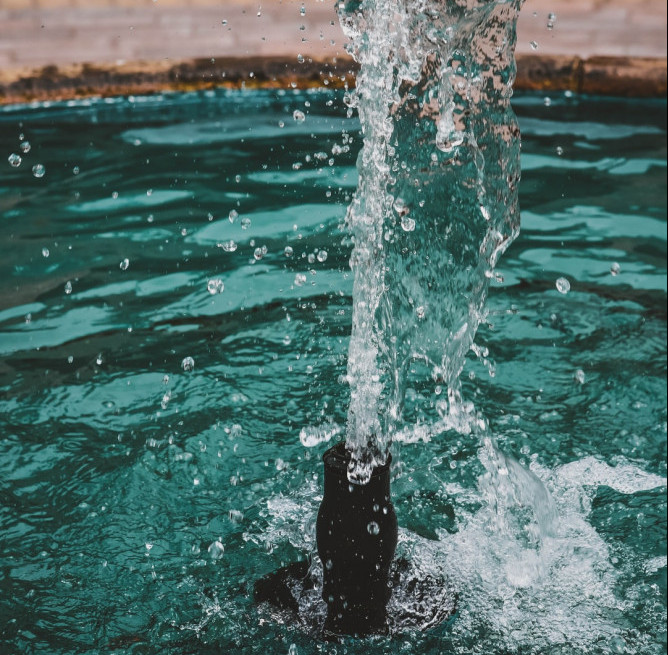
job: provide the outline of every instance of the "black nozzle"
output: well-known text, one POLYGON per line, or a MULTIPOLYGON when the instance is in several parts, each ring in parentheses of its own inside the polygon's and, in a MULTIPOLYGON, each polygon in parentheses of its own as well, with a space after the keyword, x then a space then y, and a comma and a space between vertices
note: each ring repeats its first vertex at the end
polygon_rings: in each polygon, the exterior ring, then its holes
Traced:
POLYGON ((323 500, 317 517, 316 534, 318 553, 323 563, 323 587, 322 596, 327 605, 327 618, 324 631, 337 635, 361 635, 385 632, 387 623, 386 608, 390 597, 389 572, 396 547, 398 533, 396 516, 390 495, 390 456, 385 464, 374 469, 370 480, 366 485, 353 484, 348 480, 347 472, 351 457, 342 442, 325 452, 323 458, 325 471, 323 500))

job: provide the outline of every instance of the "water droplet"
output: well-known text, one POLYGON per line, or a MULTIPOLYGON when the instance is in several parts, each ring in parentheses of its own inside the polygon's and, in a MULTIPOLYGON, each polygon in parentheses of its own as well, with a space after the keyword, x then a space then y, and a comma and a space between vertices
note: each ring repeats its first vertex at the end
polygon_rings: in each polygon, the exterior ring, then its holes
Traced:
POLYGON ((333 563, 331 559, 328 559, 325 563, 325 568, 328 570, 332 570, 333 566, 333 563))
POLYGON ((230 240, 219 244, 216 244, 226 252, 233 252, 237 250, 237 244, 234 240, 230 240))
POLYGON ((228 216, 230 222, 233 223, 235 222, 239 215, 237 211, 235 209, 231 209, 228 216))
POLYGON ((194 369, 195 363, 193 358, 189 356, 187 356, 182 360, 181 365, 182 369, 186 372, 190 372, 194 369))
POLYGON ((611 265, 610 270, 610 272, 612 276, 616 276, 620 273, 621 269, 621 267, 619 263, 615 262, 611 265))
POLYGON ((530 42, 530 46, 534 51, 538 49, 539 45, 535 40, 534 40, 530 42))
POLYGON ((380 532, 380 528, 377 522, 373 521, 371 521, 367 526, 367 531, 372 535, 378 535, 380 532))
POLYGON ((222 280, 218 278, 208 280, 207 285, 207 291, 212 295, 221 294, 224 290, 224 284, 222 280))
POLYGON ((235 181, 236 183, 240 183, 241 179, 241 175, 237 174, 236 176, 235 174, 235 181))
POLYGON ((297 286, 303 286, 306 282, 307 278, 305 274, 301 273, 297 273, 294 280, 294 284, 297 286))
POLYGON ((266 245, 261 247, 255 248, 253 255, 255 260, 258 261, 262 259, 267 253, 267 249, 266 245))
POLYGON ((213 560, 217 560, 223 557, 224 553, 224 546, 218 539, 211 544, 209 546, 207 550, 209 554, 213 560))
POLYGON ((80 171, 80 167, 78 166, 74 166, 72 170, 72 171, 74 175, 78 175, 80 171))
POLYGON ((166 410, 170 401, 171 397, 171 391, 166 391, 168 392, 165 392, 161 400, 161 409, 166 410))
POLYGON ((297 122, 302 123, 304 122, 306 118, 305 114, 301 111, 296 109, 293 113, 293 119, 297 122))
POLYGON ((241 219, 241 225, 242 229, 246 230, 247 229, 251 226, 251 219, 247 217, 245 217, 241 219))
POLYGON ((96 363, 98 366, 101 366, 103 362, 103 358, 101 353, 97 354, 96 363))
POLYGON ((124 271, 128 269, 129 267, 129 263, 130 263, 128 258, 124 258, 120 263, 119 265, 120 269, 124 271))
POLYGON ((425 308, 422 306, 418 306, 415 311, 416 312, 416 316, 420 319, 424 319, 425 313, 425 308))
POLYGON ((229 22, 225 19, 224 19, 221 21, 222 25, 227 25, 228 23, 229 22))
POLYGON ((410 218, 407 214, 401 217, 401 226, 403 230, 407 232, 411 232, 415 230, 416 223, 414 219, 410 218))
POLYGON ((317 254, 317 260, 322 263, 326 261, 328 255, 327 251, 323 250, 320 250, 317 254))
POLYGON ((72 355, 69 355, 67 359, 68 363, 71 364, 73 363, 74 359, 72 355))
POLYGON ((32 173, 34 177, 39 179, 40 178, 44 177, 46 170, 43 164, 35 164, 32 168, 32 173))
POLYGON ((21 156, 15 153, 11 153, 8 158, 8 162, 12 167, 16 168, 20 166, 22 162, 22 160, 21 156))
POLYGON ((163 377, 162 381, 165 385, 169 383, 170 377, 169 379, 169 375, 165 374, 163 377))
POLYGON ((306 9, 304 5, 302 4, 300 8, 300 15, 303 16, 306 14, 306 9))
POLYGON ((556 149, 556 153, 558 156, 562 156, 564 151, 562 147, 561 146, 557 146, 556 149))
POLYGON ((302 64, 304 63, 304 59, 303 55, 299 54, 298 53, 297 58, 298 63, 302 64))
POLYGON ((284 250, 284 252, 285 256, 289 258, 293 256, 294 252, 292 247, 290 246, 286 246, 284 250))
POLYGON ((43 257, 48 258, 50 254, 50 252, 48 248, 44 247, 41 252, 43 257))
POLYGON ((20 145, 20 148, 23 153, 26 154, 31 151, 31 145, 29 141, 22 141, 20 145))
POLYGON ((585 372, 581 369, 577 369, 574 374, 574 379, 580 384, 584 384, 586 379, 585 372))
POLYGON ((559 293, 563 294, 567 294, 570 290, 570 283, 565 277, 561 277, 556 280, 556 287, 559 293))
POLYGON ((72 292, 72 285, 71 281, 67 281, 64 287, 65 294, 70 295, 72 292))

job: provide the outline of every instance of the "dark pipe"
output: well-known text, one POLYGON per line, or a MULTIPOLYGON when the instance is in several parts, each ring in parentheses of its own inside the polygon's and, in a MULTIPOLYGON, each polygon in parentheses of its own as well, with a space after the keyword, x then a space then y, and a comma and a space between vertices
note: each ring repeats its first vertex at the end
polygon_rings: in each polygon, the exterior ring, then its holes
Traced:
POLYGON ((363 635, 387 631, 386 607, 391 594, 389 583, 389 571, 397 544, 397 520, 390 496, 390 455, 385 465, 375 468, 369 482, 365 485, 351 484, 346 475, 351 456, 342 442, 325 452, 323 458, 325 471, 323 500, 317 517, 316 534, 318 552, 323 565, 323 587, 322 596, 327 605, 326 633, 337 635, 363 635))

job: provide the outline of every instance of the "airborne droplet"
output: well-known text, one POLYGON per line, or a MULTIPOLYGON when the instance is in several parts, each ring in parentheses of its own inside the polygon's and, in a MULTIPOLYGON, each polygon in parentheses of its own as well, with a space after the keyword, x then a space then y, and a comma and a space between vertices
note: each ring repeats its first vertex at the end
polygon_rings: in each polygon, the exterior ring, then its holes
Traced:
POLYGON ((559 293, 566 295, 570 290, 570 283, 565 277, 561 277, 556 280, 556 287, 559 293))

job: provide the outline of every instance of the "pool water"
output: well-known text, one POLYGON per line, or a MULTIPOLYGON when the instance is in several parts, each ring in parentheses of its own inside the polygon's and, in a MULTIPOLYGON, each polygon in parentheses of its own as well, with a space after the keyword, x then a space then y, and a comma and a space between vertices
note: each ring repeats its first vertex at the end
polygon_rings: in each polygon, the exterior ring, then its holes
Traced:
POLYGON ((414 389, 407 395, 403 443, 395 443, 393 493, 401 532, 399 553, 448 576, 460 596, 456 619, 429 631, 334 643, 315 641, 295 626, 278 624, 251 600, 256 578, 314 552, 315 515, 322 492, 321 453, 343 434, 349 394, 344 380, 351 316, 350 241, 342 222, 357 181, 355 161, 362 139, 337 92, 220 92, 7 107, 0 110, 0 213, 4 235, 0 245, 0 647, 2 653, 337 653, 635 653, 666 653, 666 104, 571 96, 518 96, 514 102, 523 136, 522 233, 502 259, 488 301, 489 315, 463 373, 464 394, 488 420, 513 476, 525 480, 526 501, 500 512, 506 496, 487 485, 476 437, 447 432, 423 440, 415 425, 429 420, 431 399, 414 389), (560 516, 554 533, 537 538, 524 514, 546 488, 560 516))

